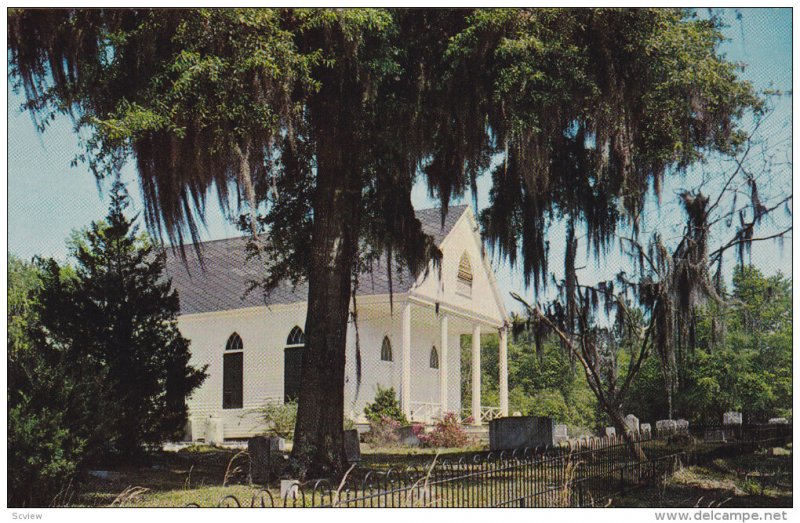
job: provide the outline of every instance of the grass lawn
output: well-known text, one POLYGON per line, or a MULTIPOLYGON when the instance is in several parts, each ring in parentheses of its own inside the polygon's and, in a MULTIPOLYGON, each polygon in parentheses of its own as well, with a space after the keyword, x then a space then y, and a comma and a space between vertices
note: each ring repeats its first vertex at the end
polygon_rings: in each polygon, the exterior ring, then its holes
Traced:
MULTIPOLYGON (((215 507, 226 495, 234 495, 245 506, 249 506, 255 495, 261 495, 262 487, 247 485, 247 457, 238 450, 203 446, 195 446, 175 451, 153 453, 145 464, 110 467, 103 478, 89 477, 67 503, 72 506, 179 507, 194 503, 204 507, 215 507)), ((681 470, 660 487, 646 487, 608 501, 610 506, 627 507, 783 507, 792 505, 792 484, 791 445, 784 448, 716 460, 703 466, 690 466, 681 470)), ((372 449, 362 444, 363 466, 382 469, 392 466, 409 465, 423 469, 439 453, 438 460, 449 459, 454 462, 462 453, 482 450, 478 448, 438 450, 434 449, 384 448, 372 449)), ((477 487, 475 492, 456 491, 458 487, 448 485, 431 493, 445 505, 453 504, 447 499, 471 499, 476 501, 488 494, 477 487)), ((279 500, 279 490, 276 483, 269 487, 275 500, 279 500)), ((521 485, 509 485, 513 490, 521 485)), ((509 480, 498 477, 501 483, 509 480)))
POLYGON ((715 460, 703 466, 689 466, 679 471, 662 486, 648 488, 636 491, 627 496, 611 501, 611 506, 628 507, 664 507, 715 508, 792 507, 792 444, 785 447, 765 450, 756 453, 715 460))
MULTIPOLYGON (((196 503, 203 507, 216 506, 225 495, 232 494, 249 507, 251 499, 263 489, 247 484, 247 456, 239 455, 240 450, 197 445, 176 451, 163 451, 149 455, 147 462, 136 465, 107 466, 108 473, 105 478, 89 477, 81 485, 79 490, 71 496, 68 506, 91 507, 105 506, 182 507, 190 503, 196 503)), ((391 466, 426 466, 439 452, 439 460, 466 452, 480 451, 480 446, 467 449, 412 449, 400 447, 374 448, 362 444, 362 465, 377 468, 387 468, 391 466)), ((280 494, 276 484, 270 489, 277 500, 280 494)))

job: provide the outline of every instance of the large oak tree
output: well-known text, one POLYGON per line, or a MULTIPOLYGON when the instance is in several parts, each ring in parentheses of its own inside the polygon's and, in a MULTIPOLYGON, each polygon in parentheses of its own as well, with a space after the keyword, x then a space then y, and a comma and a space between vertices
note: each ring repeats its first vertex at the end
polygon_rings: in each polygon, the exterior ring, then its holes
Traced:
POLYGON ((745 109, 759 105, 750 86, 737 78, 737 66, 719 56, 720 28, 716 20, 700 20, 688 11, 671 9, 594 9, 406 10, 402 9, 102 10, 13 10, 8 23, 11 72, 43 129, 55 114, 71 113, 85 140, 83 159, 99 177, 116 174, 125 160, 136 161, 150 230, 164 233, 177 245, 187 236, 197 241, 207 195, 213 189, 226 209, 233 195, 245 211, 241 223, 254 232, 265 231, 269 242, 259 247, 272 269, 266 288, 283 278, 307 279, 309 286, 306 349, 293 457, 301 470, 314 475, 340 471, 346 327, 358 266, 386 252, 390 271, 396 258, 416 272, 440 255, 415 218, 409 192, 420 175, 443 206, 472 188, 497 154, 502 158, 494 172, 490 208, 483 217, 485 236, 539 288, 547 271, 547 219, 555 214, 586 225, 594 247, 602 249, 621 220, 635 225, 649 185, 658 189, 664 176, 686 168, 709 150, 732 151, 742 140, 735 123, 745 109))

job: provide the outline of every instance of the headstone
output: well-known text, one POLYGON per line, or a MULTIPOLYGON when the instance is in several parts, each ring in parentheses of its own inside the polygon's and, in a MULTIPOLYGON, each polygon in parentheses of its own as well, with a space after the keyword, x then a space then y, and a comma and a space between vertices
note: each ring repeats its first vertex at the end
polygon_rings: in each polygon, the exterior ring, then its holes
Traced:
POLYGON ((788 420, 785 418, 781 417, 779 418, 772 418, 768 420, 768 424, 779 424, 783 425, 788 424, 788 420))
POLYGON ((267 442, 269 446, 269 450, 279 452, 285 451, 285 439, 277 436, 271 436, 267 438, 267 442))
POLYGON ((260 436, 248 438, 247 448, 250 466, 250 479, 251 483, 260 484, 265 484, 269 482, 270 460, 270 446, 267 438, 260 436))
POLYGON ((554 428, 554 442, 559 443, 568 440, 568 432, 567 425, 563 424, 557 424, 554 428))
POLYGON ((514 413, 513 411, 513 416, 516 417, 521 417, 522 415, 523 414, 519 411, 515 411, 514 413))
POLYGON ((651 432, 651 425, 648 423, 642 423, 644 424, 640 424, 640 429, 641 433, 646 434, 650 434, 651 432))
POLYGON ((522 417, 515 417, 497 418, 489 422, 489 430, 490 450, 502 450, 540 447, 554 444, 554 422, 552 418, 546 417, 520 416, 522 417))
POLYGON ((616 435, 616 431, 614 427, 606 427, 605 430, 605 436, 608 437, 615 437, 616 435))
POLYGON ((343 441, 345 457, 348 463, 356 463, 361 461, 360 442, 358 431, 354 429, 343 431, 343 441))
POLYGON ((704 433, 704 442, 713 443, 723 443, 727 442, 726 435, 726 431, 723 429, 707 429, 704 433))
POLYGON ((206 420, 205 441, 206 445, 221 445, 224 441, 224 427, 222 419, 215 417, 210 417, 206 420))
POLYGON ((296 499, 299 495, 299 487, 300 483, 298 480, 288 479, 282 479, 280 485, 280 491, 281 499, 296 499))
POLYGON ((104 470, 89 470, 89 475, 93 477, 108 481, 113 481, 118 479, 121 477, 121 473, 119 472, 104 470))
POLYGON ((742 413, 740 412, 730 411, 723 414, 723 425, 742 425, 742 413))
POLYGON ((420 446, 421 442, 417 436, 415 432, 415 428, 412 424, 398 428, 396 431, 398 438, 398 444, 405 446, 420 446))
POLYGON ((679 419, 677 420, 676 421, 676 430, 681 433, 688 433, 689 428, 689 424, 688 420, 683 419, 679 419))
POLYGON ((640 423, 638 418, 632 414, 630 414, 625 417, 625 423, 627 432, 639 432, 640 428, 640 423))
POLYGON ((656 430, 658 436, 670 435, 676 432, 677 425, 675 420, 660 420, 656 422, 656 430))
POLYGON ((182 441, 187 442, 191 442, 195 440, 195 436, 193 433, 193 420, 190 418, 188 418, 184 427, 184 431, 182 441))

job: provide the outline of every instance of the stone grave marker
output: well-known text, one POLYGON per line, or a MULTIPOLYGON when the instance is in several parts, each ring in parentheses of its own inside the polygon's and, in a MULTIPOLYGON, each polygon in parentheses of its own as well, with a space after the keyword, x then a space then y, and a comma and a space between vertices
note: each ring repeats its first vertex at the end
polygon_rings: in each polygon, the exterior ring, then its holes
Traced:
POLYGON ((566 424, 557 424, 554 428, 554 443, 559 443, 568 440, 568 430, 566 424))
POLYGON ((614 437, 616 436, 616 432, 615 427, 606 427, 605 430, 605 436, 608 437, 614 437))
POLYGON ((296 499, 299 495, 299 487, 300 483, 298 480, 288 479, 282 479, 280 485, 280 493, 281 499, 296 499))
POLYGON ((677 428, 676 420, 660 420, 656 422, 656 431, 659 436, 670 435, 675 433, 677 428))
POLYGON ((730 411, 723 414, 723 425, 742 425, 742 413, 740 412, 730 411))
POLYGON ((208 445, 221 445, 224 441, 224 432, 222 419, 215 417, 210 417, 206 420, 205 435, 205 443, 208 445))
POLYGON ((343 441, 345 456, 348 463, 356 463, 361 461, 360 443, 358 431, 355 429, 350 430, 345 430, 343 433, 343 441))
POLYGON ((688 433, 689 428, 689 424, 688 420, 683 419, 679 419, 677 420, 676 421, 676 430, 681 433, 688 433))
POLYGON ((625 423, 627 432, 639 432, 640 428, 640 423, 638 418, 632 414, 630 414, 625 417, 625 423))
POLYGON ((651 432, 651 425, 648 423, 644 423, 640 424, 640 431, 644 434, 650 434, 651 432))
POLYGON ((248 439, 247 448, 249 458, 250 470, 250 482, 257 484, 264 484, 269 482, 270 462, 270 446, 267 438, 261 436, 257 436, 248 439))
POLYGON ((768 424, 779 424, 783 425, 788 424, 788 420, 786 418, 780 417, 778 418, 772 418, 768 420, 768 424))
POLYGON ((522 416, 518 417, 497 418, 489 422, 489 430, 490 450, 504 450, 541 447, 554 444, 554 432, 555 426, 553 418, 545 417, 522 416))

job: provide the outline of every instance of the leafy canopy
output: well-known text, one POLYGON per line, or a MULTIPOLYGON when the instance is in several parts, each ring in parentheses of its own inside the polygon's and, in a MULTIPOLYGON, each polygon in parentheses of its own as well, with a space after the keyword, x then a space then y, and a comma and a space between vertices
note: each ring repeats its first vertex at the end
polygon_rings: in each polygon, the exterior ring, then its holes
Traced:
POLYGON ((551 218, 563 216, 584 225, 594 250, 603 251, 620 220, 636 226, 647 188, 659 189, 664 175, 684 169, 711 150, 732 153, 743 139, 735 121, 748 109, 761 109, 751 86, 737 78, 738 66, 719 56, 720 22, 714 17, 703 21, 686 9, 595 9, 370 9, 12 10, 9 21, 11 76, 28 95, 28 107, 44 126, 55 114, 70 113, 86 134, 84 159, 99 177, 118 172, 125 158, 135 160, 145 201, 147 225, 154 231, 165 231, 176 244, 187 234, 196 241, 208 192, 213 188, 225 209, 234 198, 251 206, 243 225, 270 230, 274 276, 301 278, 308 267, 310 226, 317 171, 331 155, 341 154, 364 221, 355 221, 367 250, 387 248, 416 269, 437 252, 414 219, 409 192, 419 173, 445 209, 452 198, 471 188, 496 154, 501 159, 492 172, 491 206, 482 217, 485 234, 500 254, 521 265, 526 278, 537 286, 546 282, 548 243, 545 235, 551 218))

